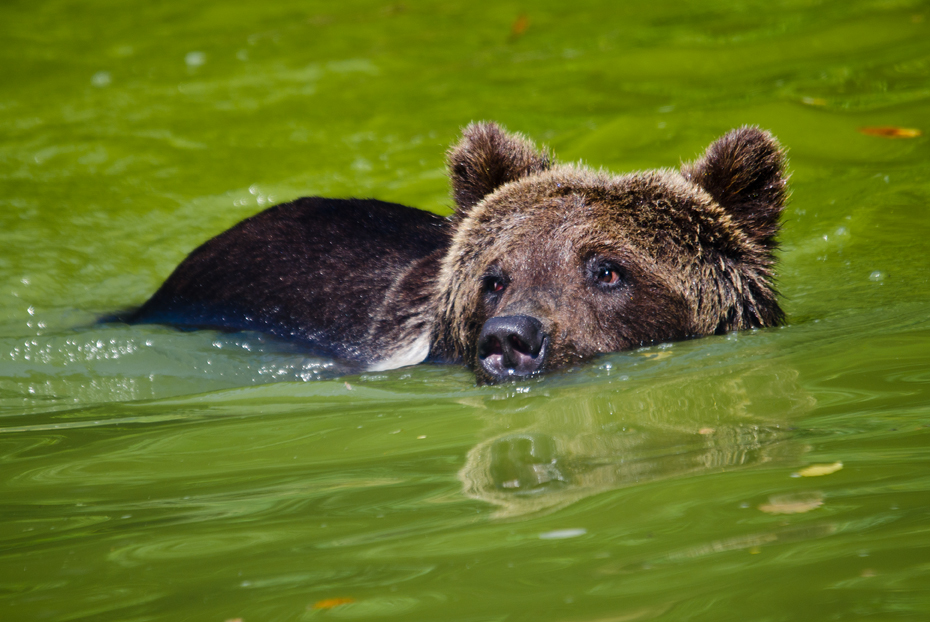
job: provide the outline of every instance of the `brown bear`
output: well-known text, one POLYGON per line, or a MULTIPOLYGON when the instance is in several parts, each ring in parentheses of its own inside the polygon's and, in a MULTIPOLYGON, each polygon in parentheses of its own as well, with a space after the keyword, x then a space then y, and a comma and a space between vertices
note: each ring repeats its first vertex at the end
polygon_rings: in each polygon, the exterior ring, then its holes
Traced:
POLYGON ((578 165, 559 165, 522 136, 505 132, 493 123, 470 124, 447 156, 456 210, 448 220, 414 208, 372 200, 305 198, 271 208, 236 225, 193 251, 129 321, 226 330, 256 330, 301 343, 315 353, 340 359, 357 369, 385 370, 430 360, 467 363, 481 383, 524 377, 578 363, 596 355, 654 343, 779 324, 783 319, 773 284, 775 239, 787 192, 784 152, 772 135, 751 126, 735 130, 714 142, 700 159, 681 168, 615 176, 578 165))

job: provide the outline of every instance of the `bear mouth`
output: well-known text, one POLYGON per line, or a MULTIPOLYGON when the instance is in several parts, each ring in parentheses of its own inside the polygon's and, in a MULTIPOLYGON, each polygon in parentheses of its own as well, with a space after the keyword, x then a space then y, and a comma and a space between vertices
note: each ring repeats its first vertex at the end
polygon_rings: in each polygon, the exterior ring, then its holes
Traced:
POLYGON ((483 356, 479 355, 479 364, 483 371, 490 376, 493 382, 504 381, 510 379, 519 379, 532 376, 542 372, 549 338, 545 338, 539 352, 535 356, 514 349, 514 353, 507 357, 503 352, 493 351, 483 356))
POLYGON ((494 318, 486 322, 479 336, 477 353, 478 366, 493 382, 527 377, 540 373, 544 367, 549 343, 549 339, 538 320, 529 316, 507 316, 494 318))

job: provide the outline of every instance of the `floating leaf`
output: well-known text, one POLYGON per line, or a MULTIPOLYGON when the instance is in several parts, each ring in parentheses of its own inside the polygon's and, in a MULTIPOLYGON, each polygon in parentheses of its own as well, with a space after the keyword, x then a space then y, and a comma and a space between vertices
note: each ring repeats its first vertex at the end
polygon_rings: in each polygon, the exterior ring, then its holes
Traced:
POLYGON ((331 609, 335 607, 347 604, 354 603, 355 599, 347 597, 342 597, 338 598, 334 598, 322 600, 317 602, 313 605, 313 609, 331 609))
POLYGON ((765 504, 759 506, 759 510, 771 514, 791 514, 804 513, 817 508, 823 505, 823 499, 821 493, 807 493, 809 494, 789 495, 777 495, 769 498, 769 503, 765 504))
POLYGON ((879 127, 865 127, 859 128, 859 132, 866 135, 890 138, 913 138, 921 136, 921 130, 913 128, 905 128, 890 126, 883 126, 879 127))
POLYGON ((522 36, 527 30, 529 26, 529 19, 526 14, 520 14, 512 25, 510 36, 511 41, 515 40, 522 36))
POLYGON ((843 469, 843 464, 840 460, 831 464, 815 464, 798 471, 796 475, 803 477, 814 477, 828 475, 843 469))

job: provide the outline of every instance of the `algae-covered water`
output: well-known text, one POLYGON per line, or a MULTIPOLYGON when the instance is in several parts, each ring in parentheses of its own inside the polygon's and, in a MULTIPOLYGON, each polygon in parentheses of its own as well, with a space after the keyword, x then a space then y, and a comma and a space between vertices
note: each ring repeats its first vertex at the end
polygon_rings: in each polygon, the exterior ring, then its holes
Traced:
POLYGON ((7 0, 0 7, 0 597, 0 619, 73 621, 362 619, 590 621, 687 620, 927 620, 930 610, 930 5, 920 1, 646 2, 272 2, 7 0), (183 333, 156 326, 97 325, 96 317, 142 303, 191 249, 244 217, 300 195, 375 197, 449 214, 443 154, 464 124, 488 118, 550 146, 560 158, 620 172, 687 162, 725 131, 748 122, 772 130, 789 149, 793 196, 784 220, 779 285, 789 320, 786 327, 714 337, 607 356, 568 372, 507 386, 477 387, 465 368, 425 365, 376 374, 344 376, 329 362, 253 334, 183 333))

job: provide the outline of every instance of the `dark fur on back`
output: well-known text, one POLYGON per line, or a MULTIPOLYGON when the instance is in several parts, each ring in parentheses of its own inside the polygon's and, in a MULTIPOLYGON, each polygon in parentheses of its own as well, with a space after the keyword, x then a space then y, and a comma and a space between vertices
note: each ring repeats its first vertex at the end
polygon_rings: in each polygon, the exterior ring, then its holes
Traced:
POLYGON ((257 330, 302 343, 317 353, 363 364, 389 356, 396 344, 429 328, 422 316, 422 307, 430 305, 428 292, 449 239, 449 221, 425 211, 374 200, 305 198, 267 209, 203 244, 189 255, 160 288, 128 321, 136 323, 163 323, 181 326, 233 330, 257 330))

